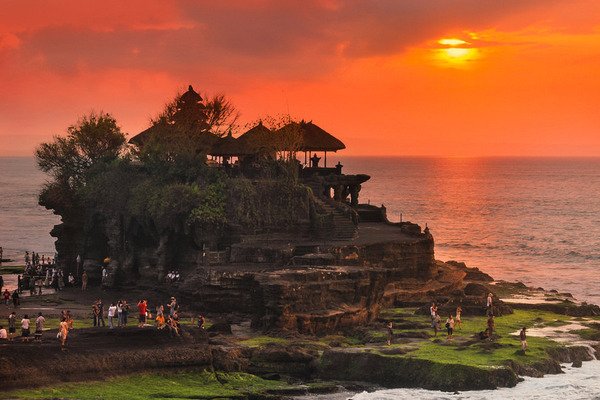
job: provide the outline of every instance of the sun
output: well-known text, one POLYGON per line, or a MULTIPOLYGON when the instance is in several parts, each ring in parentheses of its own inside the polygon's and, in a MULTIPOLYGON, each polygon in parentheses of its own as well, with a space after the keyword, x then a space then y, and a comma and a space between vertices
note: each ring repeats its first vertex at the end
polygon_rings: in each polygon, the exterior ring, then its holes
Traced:
POLYGON ((472 61, 476 60, 481 56, 478 48, 474 47, 472 43, 466 41, 458 38, 442 38, 437 41, 437 46, 433 49, 435 61, 439 66, 455 68, 465 68, 469 66, 472 61))

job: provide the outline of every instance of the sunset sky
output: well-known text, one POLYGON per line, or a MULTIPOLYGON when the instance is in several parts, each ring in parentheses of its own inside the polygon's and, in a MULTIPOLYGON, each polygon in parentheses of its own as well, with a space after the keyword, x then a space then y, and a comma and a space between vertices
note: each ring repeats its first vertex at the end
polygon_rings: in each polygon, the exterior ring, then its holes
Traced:
POLYGON ((0 21, 0 155, 30 155, 37 144, 63 132, 83 114, 100 110, 112 113, 130 136, 146 128, 165 102, 191 84, 201 92, 227 94, 240 111, 242 124, 267 115, 289 114, 293 117, 311 120, 346 143, 345 155, 534 156, 600 156, 600 0, 305 0, 169 1, 1 0, 0 21))

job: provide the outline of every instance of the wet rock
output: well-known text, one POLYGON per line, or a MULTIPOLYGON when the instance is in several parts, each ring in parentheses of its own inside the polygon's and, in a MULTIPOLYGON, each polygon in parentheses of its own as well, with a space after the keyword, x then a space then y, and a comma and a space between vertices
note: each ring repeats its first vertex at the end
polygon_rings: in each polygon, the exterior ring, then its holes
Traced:
POLYGON ((455 364, 450 368, 432 361, 409 358, 389 356, 372 352, 366 352, 355 349, 332 349, 324 352, 319 369, 319 376, 324 379, 347 380, 359 381, 372 383, 392 388, 399 387, 421 387, 434 390, 475 390, 492 389, 498 387, 511 387, 516 385, 518 378, 514 371, 508 367, 490 369, 455 364))
POLYGON ((231 326, 229 323, 225 322, 217 322, 205 330, 209 333, 228 334, 232 334, 231 326))
POLYGON ((578 368, 582 367, 582 360, 576 360, 572 363, 572 367, 574 367, 578 368))

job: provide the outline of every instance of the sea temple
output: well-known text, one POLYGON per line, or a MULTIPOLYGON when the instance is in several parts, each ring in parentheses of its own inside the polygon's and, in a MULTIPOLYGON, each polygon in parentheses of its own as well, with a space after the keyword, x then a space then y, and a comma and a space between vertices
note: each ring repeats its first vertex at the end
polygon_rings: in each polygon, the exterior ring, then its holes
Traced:
MULTIPOLYGON (((432 235, 410 222, 392 223, 387 220, 385 206, 378 207, 360 202, 360 189, 371 177, 363 174, 346 174, 341 163, 332 163, 332 155, 345 148, 344 143, 311 121, 290 122, 273 131, 260 122, 236 138, 230 132, 220 137, 207 130, 206 107, 201 96, 190 87, 174 104, 172 114, 129 140, 137 152, 137 160, 127 170, 141 181, 158 180, 159 184, 145 190, 139 200, 132 199, 138 191, 134 188, 122 207, 115 209, 114 204, 90 207, 73 215, 63 213, 63 223, 54 229, 60 262, 80 274, 84 269, 91 280, 108 287, 133 285, 153 288, 157 291, 169 291, 198 309, 245 316, 257 328, 317 333, 368 322, 376 318, 380 307, 422 289, 430 281, 435 269, 432 235), (200 173, 172 184, 166 180, 174 168, 164 170, 158 179, 151 168, 159 158, 164 166, 181 156, 182 148, 195 157, 200 150, 205 154, 200 173), (190 212, 172 211, 184 201, 197 195, 199 199, 190 212), (173 270, 179 271, 179 281, 165 288, 166 275, 173 270), (107 257, 108 276, 102 279, 100 272, 107 257), (79 254, 83 265, 75 265, 79 254)), ((126 187, 133 185, 133 178, 127 178, 126 187)))

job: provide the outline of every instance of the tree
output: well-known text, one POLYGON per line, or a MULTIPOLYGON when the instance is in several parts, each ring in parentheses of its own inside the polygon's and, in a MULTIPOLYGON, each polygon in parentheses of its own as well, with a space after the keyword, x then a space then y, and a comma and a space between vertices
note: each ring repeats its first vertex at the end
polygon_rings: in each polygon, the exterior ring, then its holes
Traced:
POLYGON ((126 139, 114 117, 107 113, 92 113, 84 116, 75 124, 67 128, 67 133, 66 137, 55 136, 53 142, 43 143, 36 149, 35 154, 38 165, 42 171, 53 175, 55 182, 63 183, 74 189, 85 185, 87 172, 98 163, 109 162, 118 158, 125 148, 126 139))

